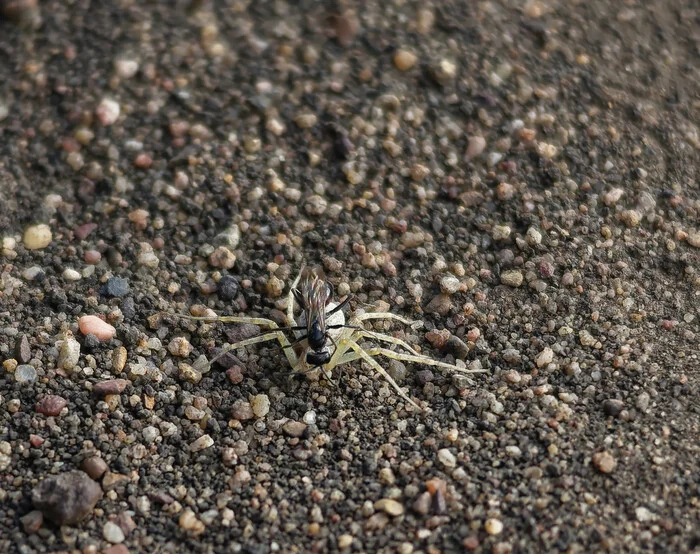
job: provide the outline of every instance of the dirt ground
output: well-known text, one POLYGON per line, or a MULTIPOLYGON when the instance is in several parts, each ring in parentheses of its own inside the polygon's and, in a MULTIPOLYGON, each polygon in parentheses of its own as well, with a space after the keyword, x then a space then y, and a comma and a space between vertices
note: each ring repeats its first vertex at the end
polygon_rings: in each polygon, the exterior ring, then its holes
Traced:
POLYGON ((0 0, 0 485, 0 553, 111 553, 425 552, 700 552, 700 128, 700 9, 694 0, 373 2, 0 0), (333 372, 337 387, 316 376, 290 376, 284 350, 274 341, 239 349, 208 365, 222 346, 262 332, 254 325, 195 322, 163 313, 263 317, 283 323, 289 287, 304 263, 323 267, 338 299, 353 295, 346 312, 387 311, 424 322, 419 328, 378 320, 373 329, 406 341, 426 356, 482 374, 376 357, 422 411, 414 408, 366 363, 352 362, 333 372))

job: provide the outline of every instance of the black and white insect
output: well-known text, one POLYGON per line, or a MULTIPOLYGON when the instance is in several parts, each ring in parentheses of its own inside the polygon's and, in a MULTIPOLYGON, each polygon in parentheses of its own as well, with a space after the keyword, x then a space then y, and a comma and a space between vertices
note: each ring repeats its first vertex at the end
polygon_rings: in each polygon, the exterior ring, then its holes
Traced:
POLYGON ((386 380, 404 400, 416 408, 421 409, 400 387, 375 358, 380 356, 400 361, 434 366, 461 373, 478 373, 486 370, 472 370, 436 360, 421 354, 402 339, 365 328, 365 321, 382 319, 397 321, 413 328, 422 323, 390 312, 367 312, 358 314, 346 321, 343 311, 351 297, 347 297, 340 302, 333 301, 333 288, 318 271, 302 268, 291 287, 287 298, 286 327, 279 327, 276 322, 265 318, 238 316, 220 316, 206 317, 180 316, 189 319, 210 322, 253 324, 269 330, 261 334, 229 345, 211 362, 230 351, 273 340, 279 341, 294 373, 308 373, 319 368, 332 384, 331 374, 336 367, 358 360, 363 360, 386 380), (297 319, 294 314, 295 300, 301 310, 297 319), (292 331, 296 339, 291 343, 286 333, 292 331), (393 345, 395 349, 389 349, 387 345, 393 345))

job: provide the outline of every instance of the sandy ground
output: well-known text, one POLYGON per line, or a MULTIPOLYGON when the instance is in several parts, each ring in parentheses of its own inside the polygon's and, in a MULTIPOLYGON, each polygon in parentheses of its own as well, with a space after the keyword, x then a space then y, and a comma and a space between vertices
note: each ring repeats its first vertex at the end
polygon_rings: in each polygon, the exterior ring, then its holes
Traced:
POLYGON ((700 547, 700 401, 698 384, 700 316, 700 87, 700 10, 693 0, 668 1, 290 2, 133 2, 0 0, 0 551, 4 553, 317 552, 697 552, 700 547), (282 321, 290 284, 303 263, 323 267, 338 299, 353 294, 347 312, 386 310, 424 323, 418 328, 378 321, 373 329, 407 341, 427 357, 485 373, 470 374, 377 357, 422 411, 415 409, 366 363, 347 363, 337 388, 324 380, 291 375, 283 350, 273 341, 235 351, 208 365, 222 346, 262 332, 259 326, 196 322, 161 313, 238 315, 282 321))

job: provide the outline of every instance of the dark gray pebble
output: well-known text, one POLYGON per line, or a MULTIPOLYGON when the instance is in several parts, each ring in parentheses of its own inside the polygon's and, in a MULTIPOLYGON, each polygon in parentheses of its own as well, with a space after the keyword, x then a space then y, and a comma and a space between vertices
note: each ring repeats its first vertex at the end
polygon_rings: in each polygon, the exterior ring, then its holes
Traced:
POLYGON ((32 491, 32 501, 35 507, 48 519, 59 525, 69 525, 77 523, 88 516, 102 496, 102 488, 83 471, 71 471, 49 477, 40 482, 32 491))
POLYGON ((112 297, 123 297, 131 290, 127 279, 113 275, 104 285, 101 290, 101 294, 112 297))

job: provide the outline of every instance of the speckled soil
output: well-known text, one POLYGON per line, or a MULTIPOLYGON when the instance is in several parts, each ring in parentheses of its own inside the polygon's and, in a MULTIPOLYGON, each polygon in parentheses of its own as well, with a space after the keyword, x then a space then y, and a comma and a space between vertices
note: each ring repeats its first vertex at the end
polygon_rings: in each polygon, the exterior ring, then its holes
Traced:
POLYGON ((693 0, 610 1, 314 2, 221 1, 177 2, 0 0, 0 531, 0 553, 318 552, 697 552, 700 547, 700 219, 700 10, 693 0), (281 321, 290 284, 303 263, 321 265, 339 297, 352 293, 349 311, 383 309, 425 322, 421 329, 379 324, 376 329, 404 339, 430 357, 487 372, 470 375, 379 359, 424 412, 413 409, 364 363, 348 364, 338 387, 302 376, 290 377, 284 352, 272 341, 230 354, 207 370, 217 348, 261 331, 248 325, 202 324, 161 312, 259 316, 281 321), (82 522, 59 527, 33 491, 40 481, 82 468, 99 482, 103 495, 88 481, 68 508, 89 513, 82 522), (97 315, 117 330, 94 328, 84 315, 97 315))

